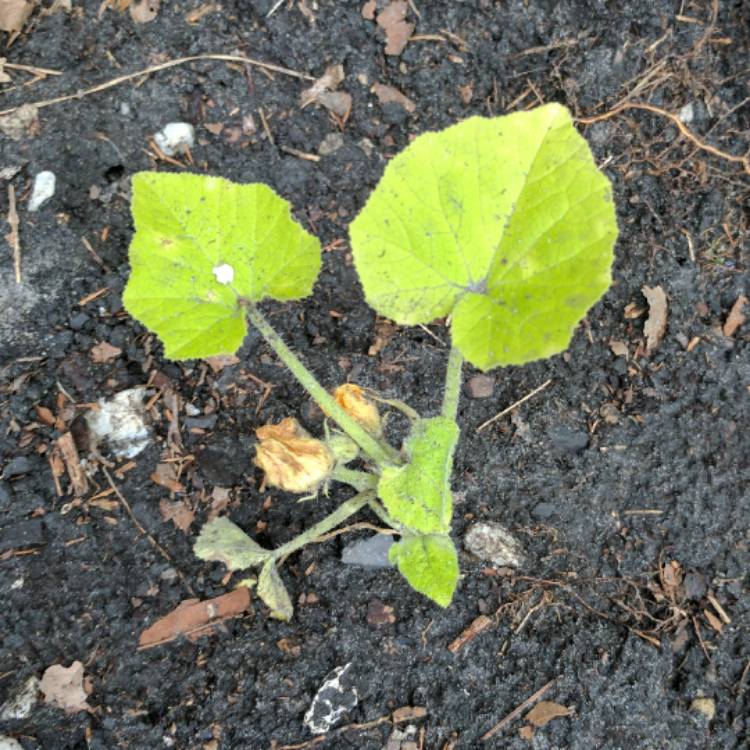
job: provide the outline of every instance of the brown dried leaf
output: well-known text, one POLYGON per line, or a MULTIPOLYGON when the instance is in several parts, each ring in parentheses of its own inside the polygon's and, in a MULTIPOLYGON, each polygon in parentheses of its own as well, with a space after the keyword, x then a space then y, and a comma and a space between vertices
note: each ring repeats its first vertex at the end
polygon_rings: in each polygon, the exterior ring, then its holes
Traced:
POLYGON ((552 719, 571 715, 572 711, 571 709, 560 704, 550 701, 539 701, 525 717, 528 722, 539 728, 543 727, 552 719))
POLYGON ((747 296, 740 294, 731 309, 727 317, 723 327, 723 334, 727 337, 732 337, 740 326, 747 320, 747 316, 743 313, 743 309, 749 302, 747 296))
POLYGON ((139 648, 146 648, 167 643, 184 634, 192 641, 213 631, 214 627, 223 620, 239 616, 250 607, 250 592, 247 587, 242 586, 228 593, 208 600, 189 599, 182 602, 170 613, 157 621, 141 633, 139 641, 139 648))
POLYGON ((372 92, 376 94, 381 104, 390 102, 394 102, 401 105, 407 112, 412 113, 416 110, 416 104, 409 98, 395 88, 391 86, 379 83, 375 83, 372 87, 372 92))
POLYGON ((0 30, 10 33, 20 32, 36 4, 35 0, 0 0, 0 30))
POLYGON ((408 11, 408 0, 393 0, 377 17, 377 24, 385 31, 386 37, 385 54, 395 56, 400 55, 407 44, 416 26, 405 21, 408 11))
POLYGON ((177 470, 175 464, 169 463, 161 463, 156 466, 155 470, 150 476, 151 480, 157 484, 173 492, 184 492, 185 488, 177 479, 177 470))
POLYGON ((38 108, 33 105, 28 104, 24 104, 12 113, 0 117, 0 131, 12 140, 18 141, 29 135, 33 135, 38 128, 38 108))
POLYGON ((393 624, 396 620, 393 607, 385 604, 380 600, 376 598, 371 601, 368 605, 367 616, 367 623, 374 626, 380 626, 393 624))
POLYGON ((380 353, 391 340, 396 331, 396 325, 389 320, 381 317, 376 323, 375 328, 375 337, 368 350, 368 356, 375 356, 380 353))
POLYGON ((662 585, 665 595, 673 601, 679 600, 683 598, 682 586, 683 578, 683 569, 679 562, 675 560, 671 560, 662 567, 661 575, 662 579, 662 585))
POLYGON ((337 64, 328 67, 323 75, 314 82, 309 88, 304 90, 300 96, 300 107, 303 108, 313 103, 317 103, 321 94, 327 91, 334 91, 344 79, 345 75, 343 65, 337 64))
POLYGON ((405 706, 395 709, 392 713, 392 720, 393 724, 397 724, 409 721, 419 720, 427 715, 427 708, 420 706, 405 706))
POLYGON ((661 286, 652 287, 642 286, 642 292, 648 301, 649 307, 649 315, 644 326, 644 332, 647 342, 647 354, 653 353, 658 347, 661 342, 666 330, 668 308, 666 295, 661 286))
POLYGON ((45 702, 63 709, 70 714, 82 711, 90 711, 91 707, 87 703, 87 694, 84 688, 84 671, 83 664, 79 661, 75 661, 70 667, 66 668, 61 665, 53 665, 46 669, 39 686, 44 695, 45 702))
POLYGON ((609 340, 609 346, 611 350, 615 356, 628 358, 629 354, 629 350, 627 344, 624 342, 616 340, 609 340))
MULTIPOLYGON (((204 359, 214 373, 218 373, 225 368, 239 363, 240 359, 235 355, 217 355, 204 359)), ((206 124, 206 128, 210 130, 209 126, 206 124)))
POLYGON ((49 408, 40 405, 36 405, 35 409, 37 416, 45 425, 49 426, 53 426, 56 420, 52 412, 49 408))
POLYGON ((176 527, 185 533, 187 533, 194 519, 195 513, 182 501, 171 502, 165 498, 160 501, 159 507, 162 517, 165 522, 172 521, 176 527))
POLYGON ((318 102, 326 109, 341 118, 347 118, 352 106, 352 98, 350 94, 342 91, 327 91, 321 93, 318 98, 318 102))
POLYGON ((152 21, 157 17, 160 7, 160 0, 138 0, 140 1, 129 6, 129 12, 132 19, 135 23, 142 24, 148 23, 152 21))
POLYGON ((100 343, 91 348, 90 354, 91 358, 94 363, 106 363, 118 357, 122 352, 122 350, 106 342, 100 342, 100 343))
POLYGON ((361 13, 362 17, 367 20, 374 20, 377 4, 377 0, 369 0, 362 6, 361 13))
POLYGON ((462 101, 465 105, 470 104, 473 98, 473 83, 470 82, 466 84, 458 87, 459 94, 462 101))

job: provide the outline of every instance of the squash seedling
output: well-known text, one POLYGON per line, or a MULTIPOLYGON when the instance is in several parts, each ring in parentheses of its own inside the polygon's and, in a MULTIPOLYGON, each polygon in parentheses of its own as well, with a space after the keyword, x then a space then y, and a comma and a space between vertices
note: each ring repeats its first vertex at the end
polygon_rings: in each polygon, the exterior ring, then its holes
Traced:
POLYGON ((250 322, 338 428, 321 440, 308 435, 293 418, 259 428, 256 461, 273 485, 307 496, 335 481, 352 485, 358 493, 295 539, 275 550, 264 549, 226 517, 207 523, 196 541, 195 552, 201 559, 223 561, 231 571, 260 566, 258 593, 279 619, 289 619, 293 607, 276 567, 282 559, 368 505, 400 538, 390 549, 389 557, 412 587, 444 607, 450 603, 459 577, 458 554, 449 534, 452 514, 451 477, 454 452, 460 433, 456 420, 464 359, 481 370, 545 358, 565 350, 579 321, 609 287, 617 226, 609 181, 596 167, 591 152, 563 106, 553 104, 496 118, 472 117, 440 132, 421 134, 387 165, 383 177, 350 227, 352 253, 367 301, 379 314, 402 324, 427 324, 437 318, 450 318, 451 343, 442 403, 433 416, 421 417, 402 404, 411 419, 411 431, 400 450, 386 442, 376 405, 355 385, 329 394, 272 327, 258 306, 264 299, 293 300, 310 295, 321 265, 319 242, 292 219, 289 205, 264 184, 237 185, 221 178, 147 172, 134 175, 132 208, 136 231, 130 250, 132 272, 123 298, 128 311, 163 340, 167 358, 190 359, 237 352, 250 322), (366 470, 347 467, 360 454, 366 470))

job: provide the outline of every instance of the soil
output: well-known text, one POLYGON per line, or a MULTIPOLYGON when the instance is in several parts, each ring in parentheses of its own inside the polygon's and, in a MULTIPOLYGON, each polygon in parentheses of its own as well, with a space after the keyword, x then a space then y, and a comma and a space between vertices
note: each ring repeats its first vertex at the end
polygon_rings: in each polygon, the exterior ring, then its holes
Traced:
POLYGON ((232 589, 222 565, 197 561, 190 547, 221 487, 230 489, 225 513, 266 545, 278 546, 338 504, 346 490, 307 503, 263 487, 251 460, 255 427, 294 414, 315 432, 322 423, 301 389, 251 331, 236 364, 216 373, 200 362, 177 364, 162 359, 160 345, 121 308, 129 238, 128 178, 139 169, 181 169, 154 156, 148 139, 170 121, 188 121, 197 128, 192 170, 270 184, 296 207, 298 217, 328 249, 313 299, 263 309, 324 384, 355 380, 430 415, 438 408, 448 335, 444 325, 400 329, 372 356, 376 317, 365 305, 351 264, 346 229, 387 163, 413 136, 475 114, 498 114, 552 100, 566 103, 578 118, 606 113, 622 102, 645 102, 682 116, 691 130, 728 155, 742 155, 749 146, 750 5, 741 1, 529 0, 413 3, 407 12, 416 34, 399 56, 386 56, 384 32, 353 2, 285 2, 268 18, 272 3, 226 1, 190 24, 186 17, 199 3, 163 3, 156 19, 142 26, 96 0, 44 15, 39 9, 5 55, 8 61, 61 71, 29 86, 31 74, 13 69, 4 107, 71 93, 172 58, 208 52, 246 55, 317 77, 331 64, 343 64, 353 108, 343 125, 315 104, 300 110, 299 95, 310 82, 281 73, 213 60, 184 64, 39 110, 39 124, 17 141, 2 137, 0 167, 21 167, 11 181, 19 201, 22 284, 16 286, 10 253, 0 267, 2 316, 0 534, 0 704, 50 665, 83 662, 92 710, 68 714, 39 700, 27 717, 0 722, 0 731, 28 748, 384 748, 461 748, 597 748, 637 750, 747 747, 750 736, 748 555, 750 504, 750 327, 725 335, 721 328, 738 296, 748 292, 750 179, 740 164, 698 148, 660 114, 629 108, 581 128, 614 186, 620 229, 613 286, 576 333, 568 353, 523 367, 495 371, 491 397, 462 399, 458 418, 463 431, 453 481, 457 502, 453 534, 459 545, 472 520, 499 521, 523 544, 522 569, 497 569, 461 550, 462 579, 451 607, 444 611, 410 590, 395 571, 342 565, 341 548, 370 531, 353 531, 293 554, 281 572, 297 609, 290 623, 275 622, 255 597, 249 612, 194 642, 183 639, 139 652, 139 633, 189 597, 211 598, 232 589), (129 471, 112 476, 144 534, 112 492, 98 505, 91 497, 110 487, 100 470, 86 496, 75 500, 64 475, 59 496, 48 461, 60 433, 78 425, 87 403, 153 380, 201 412, 193 424, 180 409, 183 491, 174 496, 196 512, 187 534, 163 519, 158 505, 170 492, 149 479, 167 446, 168 415, 163 399, 152 408, 154 438, 129 471), (359 701, 326 737, 313 743, 302 719, 327 674, 345 664, 359 701), (669 302, 667 331, 657 350, 645 355, 643 285, 663 287, 669 302), (571 711, 535 729, 519 713, 486 742, 481 736, 551 681, 543 697, 571 711), (57 193, 34 214, 25 207, 34 175, 46 168, 57 174, 57 193), (401 744, 390 721, 364 725, 407 705, 426 709, 401 744), (416 104, 413 113, 394 101, 381 105, 370 89, 375 81, 395 87, 416 104), (455 653, 447 647, 482 613, 492 624, 455 653), (475 428, 549 379, 550 386, 480 433, 475 428), (344 144, 315 162, 292 153, 316 154, 321 141, 337 132, 344 144), (106 363, 93 363, 90 350, 105 341, 122 352, 106 363))

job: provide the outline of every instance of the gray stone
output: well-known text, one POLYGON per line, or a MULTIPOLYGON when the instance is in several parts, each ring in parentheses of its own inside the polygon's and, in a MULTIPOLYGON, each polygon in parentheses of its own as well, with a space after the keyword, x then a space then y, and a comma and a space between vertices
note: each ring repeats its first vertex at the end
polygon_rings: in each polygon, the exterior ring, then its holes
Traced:
POLYGON ((13 478, 27 474, 32 471, 33 467, 32 463, 27 456, 21 456, 12 459, 7 463, 3 471, 2 477, 5 479, 13 478))
POLYGON ((560 425, 549 430, 548 436, 552 442, 554 448, 563 453, 577 453, 581 452, 587 448, 589 444, 589 438, 588 433, 582 430, 574 430, 564 425, 560 425))
POLYGON ((44 533, 44 527, 41 519, 26 519, 18 522, 11 526, 4 529, 0 533, 0 553, 9 550, 25 549, 40 546, 45 544, 44 533))
POLYGON ((40 681, 37 677, 32 675, 27 680, 13 688, 5 702, 0 707, 0 719, 5 721, 17 719, 23 719, 28 718, 35 703, 36 703, 39 690, 40 681))
POLYGON ((465 388, 467 394, 470 398, 477 399, 490 398, 493 394, 495 385, 495 381, 492 376, 484 374, 479 374, 470 378, 467 382, 465 388))
POLYGON ((392 567, 388 559, 388 552, 394 542, 393 536, 378 533, 370 537, 352 543, 346 546, 342 552, 341 559, 344 564, 379 568, 392 567))
POLYGON ((480 521, 471 525, 464 536, 464 545, 466 549, 477 557, 500 567, 508 567, 519 568, 523 565, 525 558, 522 545, 505 527, 498 523, 480 521))

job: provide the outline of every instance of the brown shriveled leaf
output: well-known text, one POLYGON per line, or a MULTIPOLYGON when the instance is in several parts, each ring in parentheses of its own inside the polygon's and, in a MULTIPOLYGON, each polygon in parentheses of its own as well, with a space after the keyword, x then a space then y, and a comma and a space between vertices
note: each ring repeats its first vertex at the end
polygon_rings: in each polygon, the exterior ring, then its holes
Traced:
POLYGON ((207 600, 190 599, 182 602, 170 613, 157 621, 141 633, 139 641, 139 648, 146 648, 167 643, 183 635, 194 641, 204 635, 211 633, 219 622, 242 615, 250 607, 250 592, 247 587, 242 586, 226 594, 207 600))
POLYGON ((629 352, 628 345, 624 342, 617 340, 612 339, 609 342, 610 351, 611 350, 615 356, 628 358, 629 352))
POLYGON ((644 326, 644 333, 646 337, 646 348, 647 354, 653 353, 658 347, 661 342, 666 330, 668 308, 666 295, 661 286, 652 287, 642 286, 642 292, 649 303, 649 315, 644 326))
POLYGON ((61 708, 70 714, 82 711, 90 711, 91 707, 87 703, 87 693, 84 688, 84 670, 83 665, 80 661, 76 661, 67 668, 60 665, 54 665, 47 668, 40 682, 40 689, 44 695, 45 702, 61 708))
POLYGON ((0 30, 10 33, 20 32, 37 3, 33 0, 0 0, 0 30))
POLYGON ((367 612, 367 624, 375 626, 380 626, 392 624, 397 620, 392 606, 385 604, 379 599, 375 598, 369 602, 367 612))
POLYGON ((194 519, 195 514, 184 502, 178 501, 173 502, 164 498, 160 502, 159 507, 163 520, 166 522, 171 520, 177 528, 186 533, 189 529, 194 519))
POLYGON ((132 19, 135 23, 142 24, 148 23, 154 20, 158 15, 160 7, 160 0, 139 0, 139 2, 129 5, 129 12, 132 19))
POLYGON ((732 337, 740 326, 747 320, 747 316, 743 313, 743 309, 749 302, 747 296, 740 294, 731 309, 725 321, 723 328, 723 334, 727 337, 732 337))
MULTIPOLYGON (((218 355, 209 357, 204 360, 209 366, 214 373, 218 373, 225 368, 239 363, 240 359, 235 355, 218 355)), ((206 125, 205 127, 210 130, 210 126, 206 125)), ((222 126, 220 126, 219 133, 220 131, 222 126)))
POLYGON ((397 724, 409 721, 419 720, 425 717, 428 713, 426 708, 421 706, 403 706, 393 711, 391 717, 392 723, 397 724))
POLYGON ((341 64, 328 66, 323 76, 319 78, 308 88, 301 93, 299 104, 300 108, 304 108, 312 104, 319 104, 339 117, 347 117, 351 109, 352 99, 350 93, 335 91, 345 78, 344 68, 341 64))
POLYGON ((12 113, 0 117, 0 132, 13 140, 18 141, 27 136, 35 135, 39 128, 38 113, 38 108, 30 104, 24 104, 12 113))
POLYGON ((527 724, 523 726, 519 729, 519 737, 526 741, 532 741, 535 731, 533 726, 527 724))
POLYGON ((90 351, 91 360, 95 363, 106 363, 118 357, 122 353, 121 349, 112 345, 107 342, 101 342, 95 345, 90 351))
POLYGON ((369 0, 362 5, 361 13, 362 17, 367 20, 374 20, 377 6, 377 0, 369 0))
POLYGON ((416 109, 416 104, 409 98, 395 88, 391 86, 379 83, 375 83, 372 87, 372 91, 378 98, 381 104, 392 102, 399 104, 409 113, 413 113, 416 109))
POLYGON ((66 432, 58 438, 56 445, 57 449, 62 457, 76 497, 82 497, 88 490, 88 480, 79 459, 77 450, 74 439, 71 432, 66 432))
POLYGON ((381 352, 390 341, 394 335, 397 329, 395 324, 390 320, 383 318, 379 318, 375 325, 375 337, 368 350, 368 356, 375 356, 381 352))
POLYGON ((347 383, 336 388, 333 395, 336 401, 347 414, 353 418, 362 426, 371 433, 380 435, 381 429, 381 419, 377 405, 365 393, 357 384, 347 383))
POLYGON ((555 718, 572 715, 572 709, 551 701, 540 701, 530 710, 525 719, 533 725, 539 728, 543 727, 550 721, 555 718))
POLYGON ((400 55, 411 37, 415 26, 405 20, 408 12, 408 0, 393 0, 377 17, 377 24, 385 31, 386 39, 385 54, 396 56, 400 55))
POLYGON ((161 463, 156 466, 155 470, 150 476, 151 480, 157 484, 173 492, 185 492, 185 487, 177 479, 177 472, 176 465, 171 463, 161 463))
POLYGON ((661 582, 664 593, 670 600, 675 601, 682 600, 684 593, 682 589, 683 575, 683 569, 679 562, 674 559, 663 565, 661 572, 661 582))

